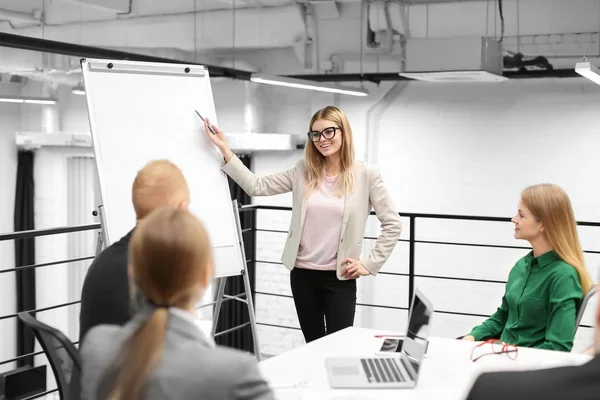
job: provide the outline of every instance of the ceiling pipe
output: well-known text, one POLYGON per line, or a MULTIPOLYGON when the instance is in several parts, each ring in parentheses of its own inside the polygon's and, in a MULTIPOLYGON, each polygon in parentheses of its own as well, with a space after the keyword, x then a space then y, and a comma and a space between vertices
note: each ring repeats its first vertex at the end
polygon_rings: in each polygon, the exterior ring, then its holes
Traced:
POLYGON ((318 74, 320 75, 311 74, 285 75, 291 78, 310 80, 321 82, 359 82, 364 81, 378 84, 384 81, 412 81, 413 79, 400 76, 397 72, 387 73, 367 73, 329 74, 318 74))
MULTIPOLYGON (((120 51, 47 40, 4 33, 0 33, 0 46, 40 52, 45 53, 60 54, 82 58, 96 58, 156 62, 206 65, 202 63, 195 63, 174 59, 144 55, 120 51)), ((325 82, 354 82, 367 81, 378 83, 385 81, 393 81, 412 80, 400 76, 396 73, 364 73, 362 74, 322 74, 318 75, 310 74, 286 75, 293 78, 325 82)), ((544 78, 562 78, 579 77, 572 68, 570 69, 555 69, 551 71, 544 70, 534 71, 505 71, 503 75, 511 79, 544 78)), ((251 72, 237 69, 211 65, 207 64, 211 77, 224 77, 242 80, 250 80, 251 72)))
POLYGON ((310 3, 298 2, 300 9, 301 7, 302 18, 305 30, 303 47, 300 52, 300 56, 303 60, 304 69, 310 69, 313 73, 317 73, 320 71, 319 48, 319 42, 318 38, 319 34, 319 28, 318 21, 314 7, 310 3), (307 49, 311 52, 310 57, 311 57, 310 64, 307 63, 307 49))
POLYGON ((57 72, 51 71, 46 71, 39 70, 35 71, 20 73, 17 75, 38 82, 59 85, 65 85, 71 87, 76 86, 81 83, 81 78, 79 74, 69 74, 68 72, 58 71, 57 72))
MULTIPOLYGON (((82 58, 95 58, 154 62, 173 63, 180 63, 196 65, 206 65, 204 64, 133 53, 88 46, 74 44, 4 33, 0 33, 0 46, 36 51, 46 53, 60 54, 82 58)), ((250 80, 251 72, 212 65, 207 65, 209 71, 210 76, 219 77, 226 77, 244 80, 250 80)))
POLYGON ((377 159, 379 147, 379 124, 383 113, 393 102, 397 98, 398 98, 408 85, 408 82, 397 82, 390 88, 371 106, 367 112, 367 123, 364 160, 368 163, 377 164, 378 160, 377 159))
POLYGON ((119 17, 123 17, 130 16, 133 12, 133 0, 129 0, 128 11, 123 13, 118 13, 117 16, 119 17))
MULTIPOLYGON (((117 43, 125 47, 174 47, 192 52, 197 44, 200 50, 228 47, 233 41, 232 32, 229 28, 231 20, 231 9, 151 15, 135 15, 108 20, 88 21, 81 21, 57 24, 44 23, 44 37, 67 42, 77 38, 85 38, 86 44, 101 47, 109 47, 117 43), (193 36, 188 33, 193 30, 194 15, 202 20, 203 28, 202 38, 196 43, 193 36), (170 31, 171 35, 163 35, 166 30, 170 31)), ((236 48, 283 47, 290 47, 305 33, 301 14, 297 5, 275 7, 247 8, 235 18, 235 24, 248 29, 238 29, 235 38, 236 48), (260 25, 263 29, 252 29, 260 25)), ((42 34, 41 27, 22 27, 11 32, 25 36, 38 37, 42 34)))
MULTIPOLYGON (((350 73, 348 74, 328 74, 312 75, 300 74, 287 76, 291 78, 311 80, 321 82, 352 82, 369 81, 377 84, 384 81, 412 81, 413 79, 400 76, 398 73, 366 73, 362 74, 356 73, 350 73)), ((575 78, 580 77, 572 67, 567 69, 541 70, 517 71, 504 71, 503 76, 512 79, 525 79, 548 78, 575 78)))
POLYGON ((38 18, 36 18, 34 14, 31 14, 22 12, 18 12, 0 8, 0 18, 15 21, 20 21, 25 23, 34 24, 41 24, 41 20, 38 18))
POLYGON ((108 5, 104 5, 99 2, 90 2, 82 0, 50 0, 56 2, 69 3, 76 6, 86 7, 90 9, 94 9, 99 10, 106 12, 111 12, 117 15, 128 15, 132 13, 132 5, 133 1, 129 0, 128 11, 125 11, 126 7, 117 5, 113 6, 108 5))
MULTIPOLYGON (((402 34, 393 30, 392 20, 389 9, 390 4, 390 0, 385 0, 384 5, 384 12, 386 23, 386 29, 379 32, 385 36, 385 45, 376 50, 363 51, 359 54, 353 52, 343 53, 335 53, 330 56, 329 59, 333 66, 338 66, 339 68, 332 67, 332 70, 341 70, 343 73, 343 65, 345 61, 358 61, 364 58, 374 58, 378 59, 384 57, 388 57, 392 55, 394 50, 394 35, 398 35, 402 36, 402 34)), ((369 21, 371 2, 363 2, 361 5, 361 16, 363 13, 365 7, 366 9, 366 17, 369 21)), ((365 22, 361 20, 360 23, 362 24, 365 22)), ((365 40, 369 40, 366 37, 365 40)))
POLYGON ((31 72, 42 69, 43 62, 42 53, 26 51, 4 47, 0 47, 0 60, 3 60, 0 64, 0 73, 18 74, 20 72, 31 72))

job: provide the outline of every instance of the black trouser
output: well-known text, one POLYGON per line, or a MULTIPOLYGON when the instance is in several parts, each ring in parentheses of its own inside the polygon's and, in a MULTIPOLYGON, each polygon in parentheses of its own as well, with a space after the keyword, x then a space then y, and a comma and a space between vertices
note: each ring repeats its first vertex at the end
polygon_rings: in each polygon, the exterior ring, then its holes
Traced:
POLYGON ((290 278, 291 288, 301 328, 307 343, 332 333, 353 325, 356 305, 356 279, 342 281, 337 279, 335 271, 323 271, 295 268, 291 271, 290 278))

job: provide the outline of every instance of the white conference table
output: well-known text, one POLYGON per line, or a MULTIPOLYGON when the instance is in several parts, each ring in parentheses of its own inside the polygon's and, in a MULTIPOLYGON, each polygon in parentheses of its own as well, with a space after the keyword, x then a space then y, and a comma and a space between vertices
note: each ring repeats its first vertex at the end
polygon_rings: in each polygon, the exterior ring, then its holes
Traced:
POLYGON ((332 400, 385 399, 452 400, 465 399, 472 384, 479 374, 486 371, 551 368, 555 366, 583 364, 592 357, 586 355, 525 348, 519 348, 517 357, 514 361, 503 355, 488 355, 475 362, 470 361, 471 351, 476 343, 444 338, 431 337, 427 354, 422 366, 417 386, 413 389, 357 389, 351 390, 333 389, 329 386, 324 358, 346 356, 373 356, 381 339, 377 339, 375 335, 394 333, 377 330, 350 327, 285 353, 260 362, 259 367, 264 377, 274 389, 277 399, 286 400, 290 399, 332 400), (290 387, 297 383, 298 387, 290 387))

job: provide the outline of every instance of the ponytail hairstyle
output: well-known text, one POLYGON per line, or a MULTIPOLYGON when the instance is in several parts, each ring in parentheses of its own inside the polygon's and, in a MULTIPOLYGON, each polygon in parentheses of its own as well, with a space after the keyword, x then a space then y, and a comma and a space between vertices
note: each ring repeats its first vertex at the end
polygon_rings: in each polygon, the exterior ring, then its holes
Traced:
POLYGON ((137 400, 143 398, 146 383, 161 357, 167 331, 168 307, 186 308, 195 302, 212 278, 212 252, 208 235, 201 222, 186 210, 169 205, 164 205, 151 212, 139 225, 134 232, 131 240, 129 252, 129 261, 133 284, 140 290, 154 307, 152 314, 129 338, 124 345, 113 374, 107 374, 105 382, 109 384, 108 398, 112 400, 137 400))
POLYGON ((522 193, 521 198, 523 203, 532 213, 537 220, 543 223, 545 229, 544 233, 553 249, 563 261, 574 267, 577 271, 584 296, 589 292, 593 283, 590 275, 585 265, 583 253, 578 236, 576 223, 573 210, 569 199, 565 191, 558 186, 551 184, 538 184, 526 188, 522 193))

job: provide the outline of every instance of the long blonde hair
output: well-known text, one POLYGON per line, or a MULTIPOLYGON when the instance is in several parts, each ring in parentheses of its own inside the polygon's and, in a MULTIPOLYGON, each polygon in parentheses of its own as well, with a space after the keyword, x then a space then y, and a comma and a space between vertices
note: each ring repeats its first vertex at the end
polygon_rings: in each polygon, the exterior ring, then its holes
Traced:
POLYGON ((528 187, 522 192, 521 199, 525 206, 531 211, 538 221, 542 222, 545 228, 544 233, 550 244, 559 257, 577 270, 584 295, 588 293, 593 283, 590 275, 585 265, 583 253, 579 240, 575 218, 569 198, 564 190, 555 184, 539 184, 528 187))
MULTIPOLYGON (((354 184, 354 171, 355 159, 352 129, 346 116, 341 110, 333 106, 328 106, 316 112, 311 119, 309 125, 309 131, 311 131, 314 123, 321 118, 332 122, 338 126, 342 130, 341 163, 341 172, 336 181, 335 190, 336 194, 341 196, 351 192, 354 184)), ((305 195, 311 194, 317 187, 322 176, 323 169, 325 164, 325 157, 319 152, 311 141, 308 139, 305 147, 306 183, 306 188, 305 195)))
POLYGON ((151 212, 134 232, 130 243, 129 258, 133 281, 137 287, 155 307, 150 318, 143 323, 126 342, 116 363, 116 371, 106 377, 105 384, 110 387, 108 399, 114 400, 137 400, 142 398, 147 380, 161 357, 167 330, 168 314, 168 307, 184 308, 197 297, 212 275, 212 251, 207 232, 201 223, 187 211, 170 205, 164 205, 151 212))

